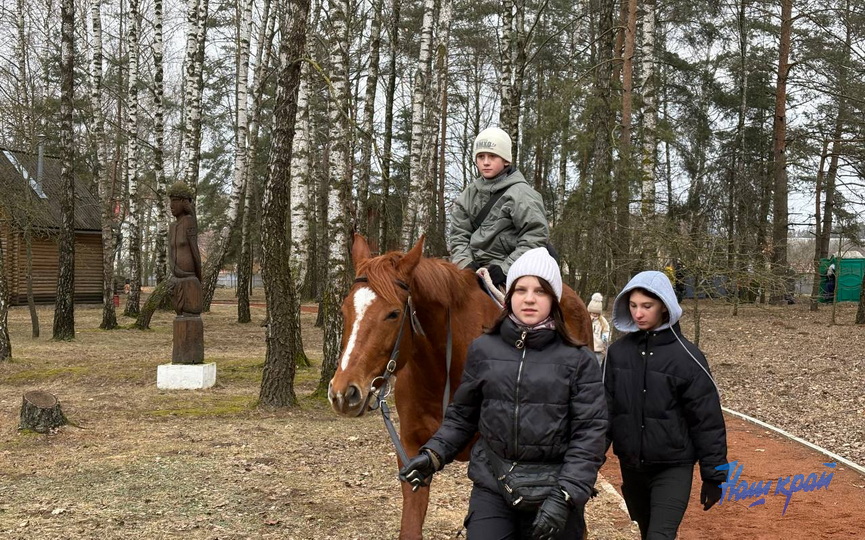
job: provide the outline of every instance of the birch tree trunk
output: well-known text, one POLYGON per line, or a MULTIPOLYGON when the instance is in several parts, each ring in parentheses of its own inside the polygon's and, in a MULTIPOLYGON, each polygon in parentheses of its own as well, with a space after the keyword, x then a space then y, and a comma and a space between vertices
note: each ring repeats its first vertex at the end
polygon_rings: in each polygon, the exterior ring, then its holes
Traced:
POLYGON ((249 133, 247 177, 245 181, 244 209, 242 214, 241 235, 241 252, 238 264, 238 282, 237 287, 238 309, 238 323, 247 323, 251 321, 249 298, 252 281, 253 242, 252 231, 253 217, 256 213, 258 184, 251 176, 256 162, 261 109, 263 96, 265 73, 272 65, 276 15, 270 0, 265 0, 262 10, 261 22, 257 42, 258 43, 253 74, 252 106, 249 133))
POLYGON ((153 46, 154 80, 155 85, 153 98, 154 120, 154 159, 153 168, 155 177, 156 197, 155 205, 157 218, 155 247, 156 255, 156 269, 155 273, 157 283, 164 281, 168 277, 167 261, 169 213, 166 206, 167 190, 164 161, 165 145, 164 66, 164 44, 163 31, 164 17, 163 0, 154 0, 154 42, 153 46))
MULTIPOLYGON (((31 113, 33 100, 27 86, 29 78, 27 66, 28 52, 28 33, 25 20, 26 5, 24 0, 18 0, 17 5, 18 61, 17 86, 19 97, 23 102, 21 108, 24 117, 15 121, 20 123, 21 132, 20 137, 22 147, 38 146, 37 182, 38 186, 43 186, 42 167, 43 145, 41 132, 38 136, 34 134, 34 126, 31 113)), ((26 204, 28 209, 23 220, 23 232, 26 254, 26 280, 28 309, 31 321, 31 337, 36 340, 40 335, 40 325, 33 292, 32 221, 31 213, 29 209, 32 204, 32 190, 26 190, 26 204)), ((44 127, 45 123, 44 117, 39 127, 44 127)), ((44 77, 47 81, 48 75, 44 77)))
POLYGON ((297 295, 287 255, 290 248, 286 240, 285 229, 289 199, 289 185, 287 181, 291 161, 301 62, 304 52, 309 4, 309 0, 288 0, 281 5, 281 23, 280 64, 277 81, 277 92, 275 105, 273 139, 262 207, 261 240, 262 246, 262 273, 268 310, 268 323, 266 329, 267 350, 259 398, 260 405, 266 407, 286 407, 296 405, 297 401, 293 386, 298 357, 303 355, 302 343, 293 338, 299 334, 300 321, 297 295))
POLYGON ((182 135, 180 157, 181 177, 186 184, 193 188, 194 193, 197 188, 198 161, 200 152, 199 144, 200 134, 202 85, 204 47, 206 38, 206 22, 208 7, 208 0, 187 0, 187 34, 184 65, 184 81, 183 85, 184 99, 184 116, 181 131, 182 135))
POLYGON ((508 132, 512 139, 516 137, 516 133, 508 131, 512 123, 511 118, 513 114, 513 96, 514 62, 513 51, 515 38, 514 33, 514 18, 515 0, 503 0, 502 5, 501 55, 501 86, 500 97, 501 101, 499 123, 502 129, 508 132))
POLYGON ((369 48, 370 52, 365 91, 363 118, 361 128, 363 140, 361 152, 360 168, 358 182, 358 202, 357 214, 358 232, 367 238, 369 234, 369 190, 374 146, 375 142, 374 123, 375 106, 379 75, 381 36, 381 26, 383 6, 383 0, 373 0, 372 5, 373 14, 370 27, 369 48))
POLYGON ((452 0, 441 0, 437 24, 438 29, 435 47, 435 88, 430 94, 426 141, 429 177, 435 181, 435 218, 434 226, 428 235, 429 243, 425 245, 425 251, 432 256, 447 256, 445 229, 445 153, 447 133, 447 107, 449 76, 448 72, 449 66, 448 59, 450 32, 452 17, 452 0))
POLYGON ((347 289, 349 247, 348 242, 349 195, 351 187, 348 165, 349 129, 346 108, 349 103, 347 73, 349 43, 346 21, 350 3, 346 0, 328 0, 331 26, 328 38, 330 43, 331 87, 329 124, 331 136, 329 155, 329 185, 327 215, 327 230, 329 242, 329 252, 327 262, 327 278, 324 296, 324 338, 321 376, 316 393, 324 395, 335 372, 340 347, 343 322, 341 310, 341 301, 347 289))
POLYGON ((127 148, 126 155, 129 186, 128 244, 130 272, 130 290, 124 312, 124 316, 137 317, 140 312, 140 304, 142 280, 141 243, 141 202, 139 194, 138 157, 138 79, 139 27, 139 0, 129 0, 130 22, 127 38, 128 48, 128 74, 126 130, 127 134, 127 148))
POLYGON ((655 35, 656 31, 655 10, 655 0, 644 0, 642 4, 643 9, 642 30, 642 72, 643 78, 642 99, 643 103, 641 179, 642 187, 642 215, 644 222, 644 227, 648 227, 655 215, 655 204, 656 200, 655 187, 656 176, 655 169, 657 158, 656 142, 657 136, 657 107, 656 103, 657 91, 657 81, 655 75, 655 35))
MULTIPOLYGON (((312 136, 310 127, 309 98, 311 82, 316 75, 309 62, 303 62, 297 101, 297 129, 293 142, 294 146, 291 164, 291 185, 290 226, 291 240, 290 263, 297 290, 301 291, 307 275, 310 254, 309 245, 309 235, 310 185, 311 179, 309 153, 309 142, 312 136)), ((307 32, 306 51, 312 51, 311 33, 307 32)))
POLYGON ((790 67, 789 60, 793 20, 792 15, 793 0, 781 0, 781 18, 776 92, 775 99, 775 112, 773 126, 773 167, 774 189, 773 205, 772 266, 779 284, 770 300, 774 303, 782 303, 784 296, 784 285, 786 281, 787 267, 788 201, 788 185, 786 167, 786 90, 790 67))
POLYGON ((101 10, 101 0, 93 0, 91 4, 91 81, 90 96, 92 113, 91 126, 95 159, 93 163, 93 174, 97 184, 100 201, 100 213, 102 256, 103 302, 102 318, 100 329, 109 330, 117 327, 116 310, 113 302, 114 290, 114 266, 113 261, 114 249, 113 216, 114 205, 111 193, 110 179, 106 167, 107 159, 102 96, 103 64, 101 10))
POLYGON ((412 132, 410 152, 410 183, 402 223, 401 243, 404 248, 410 247, 425 230, 429 216, 429 205, 432 193, 428 172, 423 162, 425 109, 425 98, 428 94, 430 86, 430 66, 433 19, 435 0, 424 0, 420 47, 412 97, 412 132))
POLYGON ((397 51, 399 43, 400 0, 391 0, 391 6, 389 32, 390 43, 389 48, 389 70, 385 101, 385 116, 382 167, 382 195, 380 213, 381 230, 379 251, 383 253, 389 250, 391 246, 390 239, 390 207, 389 200, 390 196, 393 128, 394 113, 393 113, 396 88, 397 60, 397 51))
POLYGON ((60 78, 61 94, 60 98, 61 178, 62 191, 60 204, 61 212, 59 243, 59 270, 53 326, 53 340, 72 340, 75 336, 74 305, 74 280, 75 250, 74 205, 75 190, 74 183, 74 168, 75 154, 73 117, 74 95, 74 0, 61 0, 61 35, 60 78))
POLYGON ((248 176, 248 95, 250 44, 252 21, 253 0, 246 0, 242 8, 238 30, 237 82, 236 87, 236 116, 235 149, 233 177, 226 223, 222 228, 204 268, 203 279, 203 310, 209 311, 219 273, 226 255, 232 232, 238 228, 240 207, 244 192, 245 183, 248 176))
POLYGON ((8 331, 8 293, 5 275, 4 261, 5 257, 3 253, 2 245, 0 245, 0 362, 7 360, 12 357, 12 349, 11 340, 8 331))

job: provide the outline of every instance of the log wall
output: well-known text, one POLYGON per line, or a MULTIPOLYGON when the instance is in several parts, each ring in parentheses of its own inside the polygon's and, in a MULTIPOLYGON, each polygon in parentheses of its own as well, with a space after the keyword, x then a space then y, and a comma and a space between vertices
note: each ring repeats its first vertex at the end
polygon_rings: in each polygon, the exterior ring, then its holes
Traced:
MULTIPOLYGON (((102 254, 101 237, 98 231, 77 231, 75 242, 75 303, 102 303, 102 254)), ((32 266, 34 299, 37 304, 51 304, 55 303, 58 274, 59 252, 56 237, 34 233, 32 240, 33 261, 32 266)), ((22 234, 9 228, 7 223, 0 222, 0 238, 3 244, 3 252, 11 305, 27 305, 27 265, 26 246, 22 234)))

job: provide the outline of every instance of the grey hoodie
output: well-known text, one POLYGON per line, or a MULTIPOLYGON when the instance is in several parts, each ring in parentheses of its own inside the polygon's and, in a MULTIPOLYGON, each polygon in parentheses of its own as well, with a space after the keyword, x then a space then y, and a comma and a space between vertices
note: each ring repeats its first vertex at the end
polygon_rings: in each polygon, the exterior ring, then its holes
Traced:
POLYGON ((669 279, 664 273, 657 271, 643 271, 633 277, 615 299, 612 316, 615 327, 622 332, 634 332, 640 330, 631 315, 629 305, 630 292, 637 288, 642 288, 658 296, 665 305, 669 314, 669 320, 653 330, 663 330, 676 324, 682 316, 682 309, 677 301, 674 290, 669 279))

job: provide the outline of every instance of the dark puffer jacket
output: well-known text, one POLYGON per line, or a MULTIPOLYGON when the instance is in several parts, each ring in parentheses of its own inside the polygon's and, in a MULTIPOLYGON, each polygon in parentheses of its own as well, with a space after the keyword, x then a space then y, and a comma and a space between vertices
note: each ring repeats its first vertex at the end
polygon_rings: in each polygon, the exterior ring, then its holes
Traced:
MULTIPOLYGON (((478 431, 495 453, 507 460, 563 464, 558 481, 578 505, 585 504, 591 493, 603 458, 607 417, 600 371, 593 354, 585 347, 566 346, 554 330, 537 330, 526 334, 524 350, 514 346, 521 337, 521 329, 508 318, 502 324, 500 334, 487 334, 476 339, 470 347, 462 381, 438 431, 425 445, 449 463, 478 431)), ((490 468, 483 444, 476 444, 472 450, 468 475, 477 484, 492 491, 497 491, 496 481, 490 468)))
POLYGON ((614 451, 623 466, 634 468, 693 464, 699 460, 702 480, 722 483, 727 475, 714 467, 727 463, 726 431, 718 393, 710 376, 708 364, 702 352, 682 335, 678 322, 681 312, 668 278, 659 272, 643 272, 634 278, 616 299, 613 316, 614 323, 620 330, 631 331, 609 347, 604 374, 610 422, 610 434, 614 451), (670 320, 655 330, 639 331, 631 318, 628 303, 631 290, 638 287, 648 290, 659 296, 668 308, 670 320))

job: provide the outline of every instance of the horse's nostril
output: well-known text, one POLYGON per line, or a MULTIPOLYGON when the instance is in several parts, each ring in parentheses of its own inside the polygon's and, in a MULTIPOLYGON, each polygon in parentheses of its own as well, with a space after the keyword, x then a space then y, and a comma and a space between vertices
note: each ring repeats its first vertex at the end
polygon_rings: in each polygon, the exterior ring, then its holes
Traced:
POLYGON ((362 396, 360 389, 357 385, 352 384, 348 388, 345 396, 347 402, 349 406, 353 407, 360 403, 362 396))

